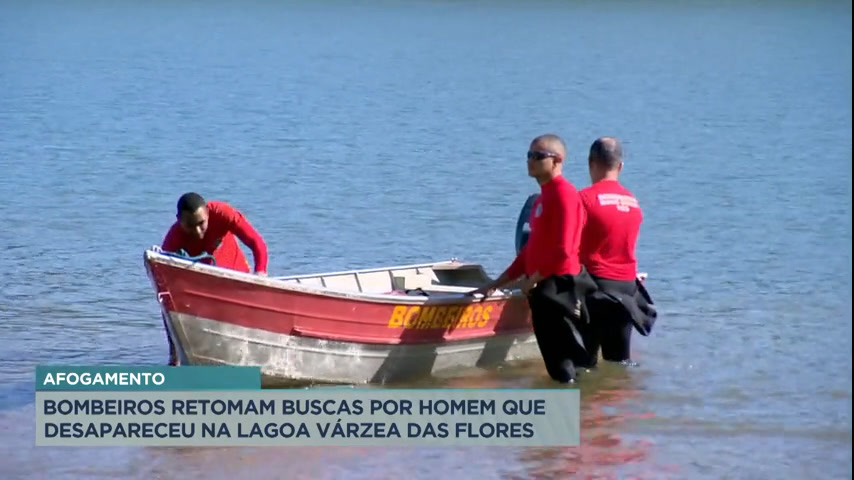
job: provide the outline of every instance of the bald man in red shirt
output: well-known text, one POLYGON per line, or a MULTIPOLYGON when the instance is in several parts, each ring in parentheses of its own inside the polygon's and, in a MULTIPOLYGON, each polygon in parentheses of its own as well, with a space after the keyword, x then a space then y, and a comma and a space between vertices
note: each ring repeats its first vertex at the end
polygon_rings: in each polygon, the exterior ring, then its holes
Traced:
MULTIPOLYGON (((181 196, 177 203, 177 219, 166 234, 161 247, 165 252, 178 253, 182 251, 193 258, 205 254, 212 255, 216 266, 246 273, 253 272, 259 275, 267 275, 268 252, 266 244, 262 237, 239 211, 224 202, 211 201, 207 203, 198 193, 190 192, 181 196), (238 238, 252 250, 254 258, 254 269, 250 269, 247 259, 237 243, 238 238)), ((170 350, 170 365, 177 365, 178 359, 171 339, 167 334, 170 350)), ((211 263, 209 259, 203 259, 202 263, 211 263)))
POLYGON ((580 252, 581 260, 598 287, 586 301, 595 332, 589 345, 589 349, 598 350, 600 344, 604 360, 631 364, 630 345, 632 327, 636 328, 642 335, 648 335, 657 315, 643 283, 638 280, 638 264, 636 254, 636 246, 644 216, 638 201, 632 193, 619 182, 619 175, 623 168, 622 147, 617 139, 610 137, 598 138, 591 146, 588 161, 592 185, 579 193, 586 212, 586 222, 582 236, 580 252))
POLYGON ((494 281, 469 293, 490 296, 494 290, 524 277, 522 288, 531 310, 533 329, 547 370, 551 378, 561 383, 573 382, 576 377, 575 366, 588 366, 591 362, 584 346, 586 324, 584 302, 585 294, 595 287, 580 262, 579 253, 582 229, 585 221, 585 212, 577 190, 562 174, 563 163, 566 158, 566 146, 558 135, 548 134, 537 137, 531 142, 527 156, 528 173, 540 184, 541 193, 533 205, 530 222, 531 230, 529 239, 510 266, 494 281))

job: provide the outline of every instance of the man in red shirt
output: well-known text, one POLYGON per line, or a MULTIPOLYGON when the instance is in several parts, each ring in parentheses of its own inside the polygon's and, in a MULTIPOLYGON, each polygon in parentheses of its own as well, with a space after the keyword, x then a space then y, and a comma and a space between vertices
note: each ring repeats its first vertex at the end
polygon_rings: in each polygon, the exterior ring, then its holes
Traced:
POLYGON ((583 303, 586 292, 595 287, 583 268, 579 256, 580 241, 585 218, 585 212, 576 188, 561 174, 566 156, 565 143, 556 135, 548 134, 537 137, 531 142, 527 157, 528 174, 540 184, 541 193, 533 205, 530 222, 531 232, 528 241, 508 268, 493 282, 469 293, 488 296, 497 289, 524 276, 522 291, 526 294, 531 313, 534 332, 547 370, 552 379, 562 383, 575 381, 575 365, 587 366, 590 362, 584 346, 584 325, 581 320, 585 310, 583 303))
POLYGON ((172 225, 163 241, 162 250, 169 252, 177 252, 183 249, 190 257, 205 254, 213 255, 216 266, 248 273, 250 269, 248 261, 237 243, 236 237, 249 247, 253 253, 255 263, 254 274, 266 275, 268 256, 266 244, 262 237, 241 213, 226 203, 214 201, 208 203, 199 194, 190 192, 180 196, 177 205, 177 221, 172 225))
POLYGON ((602 355, 605 360, 630 364, 630 341, 633 325, 643 335, 648 335, 656 316, 651 300, 643 285, 637 278, 636 244, 643 219, 643 212, 635 196, 618 181, 623 166, 621 145, 618 140, 610 137, 601 137, 591 145, 588 162, 592 185, 579 193, 586 211, 586 224, 583 230, 580 251, 581 261, 599 287, 586 299, 592 323, 596 332, 589 346, 595 352, 600 347, 596 343, 601 342, 602 355))
MULTIPOLYGON (((216 266, 247 273, 251 271, 248 261, 237 243, 238 238, 250 248, 253 253, 255 263, 254 274, 266 275, 268 258, 267 246, 261 235, 257 232, 241 213, 226 203, 214 201, 206 202, 199 194, 191 192, 181 196, 177 203, 177 220, 171 227, 165 237, 161 247, 165 252, 178 253, 182 250, 188 255, 194 257, 204 254, 212 255, 216 266)), ((174 346, 168 336, 170 349, 170 365, 177 365, 177 359, 174 346)), ((211 263, 209 259, 204 259, 203 263, 211 263)))

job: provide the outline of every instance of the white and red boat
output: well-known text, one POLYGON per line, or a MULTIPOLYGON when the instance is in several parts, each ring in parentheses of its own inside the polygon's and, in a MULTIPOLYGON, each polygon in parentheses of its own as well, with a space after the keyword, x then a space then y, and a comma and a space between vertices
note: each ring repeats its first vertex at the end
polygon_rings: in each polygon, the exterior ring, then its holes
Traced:
POLYGON ((539 355, 525 298, 517 291, 498 291, 488 298, 474 298, 466 293, 490 280, 481 265, 452 261, 282 277, 265 277, 224 269, 159 251, 156 246, 145 251, 145 264, 162 309, 167 330, 183 364, 261 366, 265 384, 301 382, 364 384, 402 380, 456 368, 492 365, 510 360, 532 358, 539 355))

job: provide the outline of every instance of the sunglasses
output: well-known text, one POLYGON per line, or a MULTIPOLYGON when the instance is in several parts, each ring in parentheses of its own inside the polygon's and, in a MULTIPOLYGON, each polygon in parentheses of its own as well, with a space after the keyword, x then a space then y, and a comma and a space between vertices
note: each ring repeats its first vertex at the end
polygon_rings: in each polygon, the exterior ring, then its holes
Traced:
POLYGON ((527 159, 534 161, 541 161, 547 158, 554 158, 561 159, 560 155, 556 153, 548 151, 535 150, 531 150, 527 152, 527 159))

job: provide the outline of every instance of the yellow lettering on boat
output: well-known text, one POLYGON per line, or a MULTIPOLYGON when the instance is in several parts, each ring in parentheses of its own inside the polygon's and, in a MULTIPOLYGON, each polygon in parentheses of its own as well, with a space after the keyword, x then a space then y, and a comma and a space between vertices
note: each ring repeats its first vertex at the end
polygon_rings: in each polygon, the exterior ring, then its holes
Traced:
POLYGON ((409 329, 418 328, 418 326, 429 309, 429 307, 424 307, 416 306, 414 307, 407 307, 408 311, 406 316, 408 320, 403 326, 404 329, 409 329))
POLYGON ((489 323, 494 307, 493 305, 485 305, 476 304, 465 306, 395 306, 391 314, 388 324, 388 328, 421 329, 462 329, 483 328, 489 323))
POLYGON ((453 326, 456 329, 467 328, 469 320, 477 309, 482 308, 478 305, 471 305, 466 308, 461 316, 457 319, 453 326))
POLYGON ((407 306, 396 306, 393 311, 390 319, 388 324, 389 328, 398 328, 402 327, 404 318, 407 312, 407 306))
POLYGON ((413 318, 418 319, 421 308, 418 306, 416 306, 411 308, 406 312, 405 317, 403 323, 403 328, 411 328, 412 326, 413 318))
POLYGON ((474 306, 470 305, 463 310, 462 314, 453 327, 457 328, 461 328, 463 324, 467 324, 473 313, 474 306))
POLYGON ((440 309, 436 307, 428 307, 422 316, 421 320, 416 328, 423 329, 427 329, 431 328, 431 325, 435 320, 441 313, 440 309))
POLYGON ((432 321, 426 328, 444 328, 444 321, 451 316, 451 312, 450 308, 446 307, 440 307, 437 313, 434 317, 432 321))
POLYGON ((485 327, 490 320, 493 307, 492 305, 486 305, 483 309, 480 321, 475 325, 479 328, 485 327))
POLYGON ((474 311, 472 315, 468 320, 467 324, 462 327, 466 328, 473 328, 481 321, 483 313, 483 309, 479 304, 474 311))
POLYGON ((449 312, 442 323, 441 327, 446 329, 450 327, 455 324, 458 318, 464 310, 464 308, 460 306, 454 306, 456 307, 451 307, 449 312))

